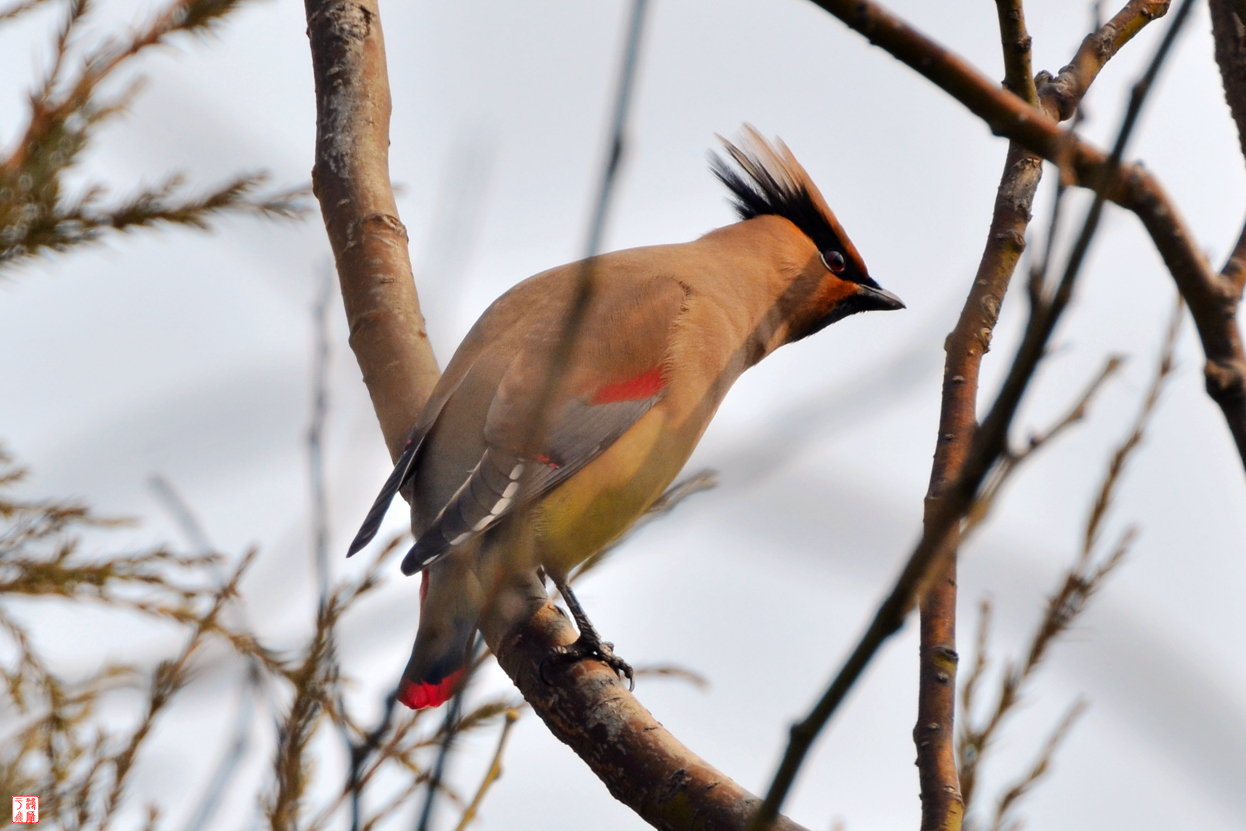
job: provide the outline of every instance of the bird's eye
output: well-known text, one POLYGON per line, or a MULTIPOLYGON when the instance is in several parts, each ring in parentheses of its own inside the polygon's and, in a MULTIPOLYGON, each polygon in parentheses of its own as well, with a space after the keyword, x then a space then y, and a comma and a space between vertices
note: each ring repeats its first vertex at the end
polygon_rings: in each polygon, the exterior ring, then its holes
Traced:
POLYGON ((831 250, 823 254, 823 260, 828 270, 836 274, 842 273, 846 267, 846 262, 843 255, 839 251, 831 250))

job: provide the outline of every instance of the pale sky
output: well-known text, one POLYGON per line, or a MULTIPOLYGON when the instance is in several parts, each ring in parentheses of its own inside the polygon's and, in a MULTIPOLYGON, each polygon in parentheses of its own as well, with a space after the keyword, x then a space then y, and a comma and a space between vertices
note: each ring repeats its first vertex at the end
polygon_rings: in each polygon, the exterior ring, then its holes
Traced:
MULTIPOLYGON (((626 159, 606 241, 607 249, 686 241, 734 219, 705 154, 744 122, 784 139, 818 184, 880 283, 906 300, 907 312, 853 317, 770 357, 737 382, 688 468, 717 467, 723 483, 637 535, 582 586, 580 596, 599 629, 633 665, 680 663, 711 681, 707 693, 675 681, 641 679, 636 693, 670 731, 747 789, 765 791, 792 719, 804 714, 850 648, 917 538, 937 423, 942 348, 980 256, 1006 146, 951 98, 804 0, 652 0, 626 159)), ((102 511, 141 517, 142 525, 110 537, 111 547, 182 540, 145 482, 159 472, 184 494, 218 548, 237 556, 254 543, 262 555, 244 585, 250 616, 272 644, 291 649, 307 634, 314 603, 304 436, 310 413, 311 306, 331 260, 318 214, 299 226, 232 220, 213 233, 141 233, 28 266, 0 287, 0 438, 32 471, 30 494, 77 495, 102 511)), ((1137 522, 1141 533, 1124 565, 1053 654, 987 764, 982 794, 989 797, 1023 771, 1068 702, 1083 694, 1092 705, 1024 810, 1031 826, 1246 828, 1246 479, 1218 410, 1203 391, 1201 351, 1187 319, 1178 347, 1179 369, 1121 491, 1106 538, 1137 522)), ((491 299, 525 277, 578 256, 604 145, 608 106, 628 3, 425 1, 382 5, 394 102, 391 165, 432 342, 441 363, 491 299)), ((1018 419, 1016 441, 1051 423, 1113 351, 1132 356, 1088 419, 1023 471, 962 559, 960 649, 968 667, 979 598, 996 603, 995 658, 1017 656, 1062 568, 1075 556, 1091 496, 1148 383, 1175 289, 1137 220, 1110 208, 1070 310, 1018 419)), ((281 186, 307 180, 313 159, 314 103, 302 3, 273 0, 238 14, 213 42, 153 53, 140 64, 149 81, 130 116, 111 127, 89 156, 87 173, 125 188, 181 169, 206 186, 241 170, 269 169, 281 186)), ((911 732, 916 712, 916 620, 884 648, 814 751, 785 810, 811 829, 916 828, 920 808, 911 732)), ((1199 4, 1151 99, 1131 149, 1163 182, 1214 264, 1222 264, 1246 213, 1246 172, 1214 64, 1206 6, 1199 4)), ((498 783, 478 818, 482 829, 643 827, 529 711, 519 722, 498 783)), ((170 828, 180 828, 230 736, 241 666, 193 684, 138 763, 132 804, 162 800, 170 828)), ((366 563, 339 557, 388 472, 388 460, 335 305, 327 457, 335 575, 359 575, 366 563)), ((393 567, 388 585, 345 622, 342 651, 356 712, 373 713, 405 662, 415 627, 418 584, 393 567)), ((67 672, 92 670, 106 657, 153 659, 175 647, 177 636, 91 610, 24 609, 67 672)), ((904 1, 889 7, 997 79, 1003 74, 992 4, 904 1)), ((31 72, 46 55, 52 17, 43 13, 0 33, 0 142, 11 141, 31 72)), ((1114 133, 1127 90, 1158 42, 1164 23, 1151 26, 1110 63, 1087 99, 1084 134, 1103 145, 1114 133)), ((1060 69, 1090 24, 1081 2, 1029 5, 1036 68, 1060 69)), ((212 827, 243 831, 271 758, 271 717, 259 711, 251 751, 212 827)), ((1024 292, 1013 290, 984 366, 984 395, 993 395, 1024 321, 1024 292)), ((450 778, 470 794, 494 745, 493 730, 467 739, 450 778)), ((343 748, 328 730, 319 747, 318 783, 340 783, 343 748)), ((99 20, 130 20, 146 3, 101 3, 99 20)), ((1044 233, 1052 179, 1041 190, 1033 231, 1044 233)), ((486 689, 511 688, 495 668, 486 689)))

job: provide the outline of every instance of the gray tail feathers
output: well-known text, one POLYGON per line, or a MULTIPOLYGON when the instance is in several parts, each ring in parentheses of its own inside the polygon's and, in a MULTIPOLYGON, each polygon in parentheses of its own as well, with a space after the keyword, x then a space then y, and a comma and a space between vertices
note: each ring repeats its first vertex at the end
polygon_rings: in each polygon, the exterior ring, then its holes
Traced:
POLYGON ((479 582, 471 566, 471 556, 461 554, 442 559, 424 572, 425 582, 422 587, 421 615, 417 635, 410 659, 404 671, 398 699, 408 706, 416 709, 440 705, 454 695, 466 664, 478 624, 484 598, 479 582))

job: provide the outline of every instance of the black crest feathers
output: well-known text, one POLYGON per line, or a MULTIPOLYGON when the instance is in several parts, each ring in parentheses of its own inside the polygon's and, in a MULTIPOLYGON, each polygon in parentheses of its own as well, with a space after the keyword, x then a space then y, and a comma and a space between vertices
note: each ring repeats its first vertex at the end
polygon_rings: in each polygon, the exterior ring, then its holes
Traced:
POLYGON ((711 153, 711 170, 732 193, 732 203, 741 219, 745 220, 764 215, 776 215, 789 220, 815 243, 820 252, 840 250, 865 274, 864 263, 808 174, 781 140, 769 141, 750 125, 742 127, 742 137, 738 145, 718 136, 734 165, 711 153))

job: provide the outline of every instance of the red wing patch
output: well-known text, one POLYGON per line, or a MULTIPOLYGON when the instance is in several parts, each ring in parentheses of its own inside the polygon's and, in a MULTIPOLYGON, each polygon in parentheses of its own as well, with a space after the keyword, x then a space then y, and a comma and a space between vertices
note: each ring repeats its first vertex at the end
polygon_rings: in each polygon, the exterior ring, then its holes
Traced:
POLYGON ((602 386, 594 394, 590 403, 594 405, 647 399, 659 393, 665 386, 661 365, 656 365, 643 373, 625 381, 602 386))
POLYGON ((413 683, 403 678, 399 689, 398 700, 407 707, 416 710, 439 706, 449 700, 453 695, 459 681, 464 673, 464 669, 460 668, 437 683, 413 683))

